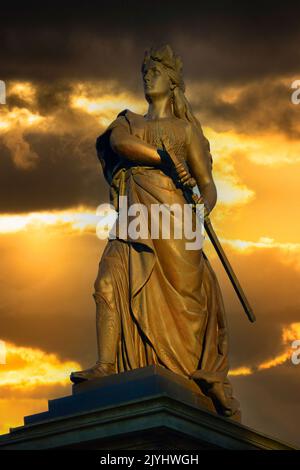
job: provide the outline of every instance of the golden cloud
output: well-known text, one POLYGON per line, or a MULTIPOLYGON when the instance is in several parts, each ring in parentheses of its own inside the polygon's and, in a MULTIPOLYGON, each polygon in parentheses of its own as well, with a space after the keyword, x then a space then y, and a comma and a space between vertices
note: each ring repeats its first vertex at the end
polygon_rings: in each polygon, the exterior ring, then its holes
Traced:
MULTIPOLYGON (((38 160, 38 156, 33 150, 24 137, 24 132, 38 128, 40 132, 45 131, 47 123, 47 118, 43 116, 38 112, 34 112, 26 107, 14 107, 10 109, 3 105, 0 109, 0 136, 3 142, 10 151, 14 163, 18 168, 26 170, 33 168, 38 160)), ((36 88, 29 82, 12 82, 9 88, 8 99, 12 96, 16 95, 23 100, 27 102, 27 105, 31 105, 35 100, 36 88)))
POLYGON ((280 365, 290 360, 293 352, 291 345, 294 340, 300 340, 300 321, 298 324, 297 322, 283 328, 282 335, 282 342, 285 347, 285 351, 281 354, 262 363, 257 367, 260 370, 268 369, 275 366, 280 365))
POLYGON ((21 425, 25 415, 47 410, 47 398, 53 389, 54 390, 61 393, 67 386, 70 386, 69 375, 71 371, 81 369, 81 365, 75 361, 61 360, 57 355, 48 353, 36 348, 24 347, 7 342, 5 345, 6 349, 6 365, 0 365, 0 434, 8 432, 9 428, 13 426, 21 425))
POLYGON ((38 113, 34 113, 27 109, 15 107, 11 110, 6 110, 5 107, 0 107, 0 137, 11 153, 13 161, 17 167, 24 169, 28 169, 33 167, 38 157, 36 153, 30 148, 30 146, 24 137, 24 132, 37 127, 41 132, 45 125, 46 118, 42 116, 38 113))
POLYGON ((24 101, 29 102, 27 103, 32 104, 36 102, 36 87, 31 82, 27 81, 13 81, 9 83, 9 85, 7 93, 8 98, 15 96, 16 96, 24 101))
MULTIPOLYGON (((100 233, 97 226, 100 220, 107 211, 103 210, 110 205, 106 204, 100 206, 94 210, 84 206, 79 206, 59 211, 55 210, 49 211, 32 212, 24 214, 4 214, 0 215, 0 234, 11 234, 20 232, 31 233, 35 233, 54 232, 63 234, 76 233, 80 234, 89 233, 100 233)), ((236 252, 241 253, 250 253, 262 249, 270 250, 274 249, 289 255, 282 260, 288 264, 291 258, 295 261, 295 255, 298 255, 300 251, 300 243, 284 242, 279 242, 269 237, 261 237, 256 241, 251 240, 233 239, 224 238, 220 237, 220 243, 227 245, 236 252)))
POLYGON ((232 369, 229 373, 229 375, 234 376, 239 376, 250 375, 257 371, 261 371, 275 367, 291 361, 292 354, 294 351, 291 346, 293 341, 300 339, 300 323, 292 323, 289 325, 284 327, 282 333, 282 345, 284 350, 279 354, 272 358, 270 358, 251 368, 242 366, 236 369, 232 369))
POLYGON ((258 241, 236 240, 232 240, 221 238, 220 237, 220 241, 225 244, 229 245, 235 250, 239 252, 252 252, 258 249, 278 249, 282 251, 287 252, 300 253, 300 243, 276 242, 273 238, 265 237, 261 237, 258 241))
POLYGON ((139 99, 133 94, 127 91, 120 91, 119 86, 117 82, 111 81, 113 82, 98 82, 80 83, 74 84, 70 99, 70 104, 71 108, 79 110, 95 117, 101 126, 106 127, 115 119, 118 113, 127 108, 138 113, 143 112, 145 108, 145 104, 144 100, 139 99))
POLYGON ((234 130, 223 132, 218 132, 208 127, 204 130, 211 143, 212 153, 217 164, 225 158, 231 157, 230 160, 234 157, 238 158, 245 157, 256 164, 267 166, 280 166, 288 164, 295 164, 300 162, 300 140, 291 140, 283 134, 269 132, 265 133, 262 131, 260 135, 255 136, 237 132, 234 130))
POLYGON ((284 343, 290 343, 294 341, 296 339, 300 339, 300 323, 296 322, 289 325, 289 326, 284 328, 282 334, 282 338, 284 343))
POLYGON ((39 349, 19 346, 10 343, 6 343, 6 365, 1 365, 0 386, 0 390, 7 389, 25 392, 31 391, 37 387, 42 387, 52 385, 66 385, 69 381, 69 375, 72 370, 80 369, 80 364, 73 361, 63 361, 54 354, 47 353, 39 349))
MULTIPOLYGON (((41 132, 52 132, 60 134, 71 131, 67 121, 71 119, 73 131, 83 133, 82 118, 78 127, 79 122, 70 117, 67 120, 63 113, 69 111, 87 114, 91 120, 89 125, 94 134, 96 126, 107 127, 121 110, 128 108, 142 114, 145 110, 145 100, 124 89, 115 81, 95 81, 93 82, 79 82, 71 83, 66 101, 67 109, 56 109, 46 116, 40 115, 36 104, 34 112, 31 108, 36 96, 38 87, 28 82, 13 82, 10 87, 10 96, 15 95, 25 100, 28 104, 28 108, 24 107, 9 109, 3 106, 0 111, 0 119, 1 123, 0 134, 5 145, 9 148, 15 165, 23 169, 33 168, 37 162, 38 156, 24 137, 24 133, 30 130, 41 132)), ((205 132, 211 143, 214 162, 214 173, 219 195, 219 204, 227 206, 231 206, 249 203, 255 196, 255 188, 249 188, 240 178, 235 167, 237 155, 262 164, 271 164, 275 161, 280 163, 294 161, 300 153, 295 146, 289 145, 283 137, 273 136, 250 137, 233 131, 223 132, 217 132, 210 128, 204 128, 205 132)), ((227 90, 232 99, 238 94, 240 90, 227 90)))
POLYGON ((99 214, 83 206, 79 206, 68 210, 56 211, 49 211, 33 212, 25 214, 4 214, 0 215, 0 234, 23 232, 51 230, 59 231, 62 233, 74 233, 91 232, 96 233, 96 226, 99 220, 99 214))
POLYGON ((21 101, 22 105, 10 108, 6 106, 0 107, 0 137, 2 141, 10 151, 13 162, 19 169, 28 170, 34 168, 38 160, 38 156, 25 138, 25 133, 32 131, 43 133, 52 132, 60 135, 70 132, 78 134, 84 131, 86 135, 93 134, 98 126, 107 127, 116 117, 119 112, 126 108, 130 108, 139 113, 145 104, 133 94, 127 91, 121 91, 117 82, 88 82, 84 83, 78 82, 71 84, 69 94, 66 98, 67 107, 55 109, 46 115, 42 115, 39 111, 36 97, 38 90, 37 86, 30 82, 20 82, 14 81, 9 84, 8 101, 16 95, 21 101), (83 123, 70 115, 65 115, 68 111, 87 114, 93 121, 89 123, 90 130, 86 129, 83 123))
POLYGON ((253 372, 251 368, 242 366, 243 367, 240 367, 233 369, 230 370, 228 375, 233 376, 242 376, 251 375, 253 372))

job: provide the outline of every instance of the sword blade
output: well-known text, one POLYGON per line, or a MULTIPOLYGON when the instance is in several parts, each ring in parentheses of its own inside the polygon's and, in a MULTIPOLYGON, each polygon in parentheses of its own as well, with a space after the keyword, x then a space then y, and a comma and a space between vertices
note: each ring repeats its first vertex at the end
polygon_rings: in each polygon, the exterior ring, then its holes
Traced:
MULTIPOLYGON (((210 240, 215 249, 226 272, 240 301, 247 316, 250 322, 255 322, 256 318, 250 305, 234 271, 222 247, 214 230, 211 222, 208 216, 204 220, 204 226, 210 240)), ((200 198, 200 192, 197 185, 192 188, 192 192, 200 198)))

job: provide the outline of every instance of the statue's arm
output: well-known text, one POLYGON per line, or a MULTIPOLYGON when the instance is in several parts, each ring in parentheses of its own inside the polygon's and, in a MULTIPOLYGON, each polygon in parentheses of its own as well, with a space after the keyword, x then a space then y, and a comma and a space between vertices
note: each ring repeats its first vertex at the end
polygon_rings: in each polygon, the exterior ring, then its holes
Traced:
POLYGON ((156 147, 153 146, 130 134, 128 130, 123 126, 118 126, 112 129, 110 136, 110 144, 113 151, 122 157, 128 160, 136 162, 140 164, 151 165, 161 165, 162 161, 156 147))
POLYGON ((197 183, 201 194, 204 198, 205 204, 209 213, 214 207, 217 200, 217 192, 212 173, 212 165, 211 156, 204 137, 194 124, 190 124, 187 129, 188 144, 187 145, 187 162, 191 172, 197 183))

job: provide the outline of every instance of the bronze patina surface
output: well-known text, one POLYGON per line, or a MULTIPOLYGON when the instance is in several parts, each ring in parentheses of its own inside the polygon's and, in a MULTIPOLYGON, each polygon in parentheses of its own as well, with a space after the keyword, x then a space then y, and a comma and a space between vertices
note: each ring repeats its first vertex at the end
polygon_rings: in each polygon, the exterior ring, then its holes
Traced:
MULTIPOLYGON (((76 383, 108 375, 156 364, 188 378, 193 378, 204 393, 211 397, 219 414, 227 416, 236 415, 239 411, 239 404, 232 394, 232 388, 228 378, 228 334, 222 294, 216 277, 202 249, 186 250, 186 239, 143 238, 136 240, 119 237, 108 241, 100 262, 95 288, 98 348, 98 360, 95 366, 87 370, 72 373, 71 380, 76 383)), ((153 203, 178 204, 182 206, 186 203, 182 189, 175 181, 166 153, 175 154, 178 160, 186 163, 200 190, 207 216, 217 202, 217 193, 212 174, 212 158, 209 145, 185 95, 181 59, 174 54, 170 46, 164 46, 146 51, 142 67, 145 97, 149 105, 146 115, 137 114, 128 109, 122 111, 97 140, 97 150, 105 177, 110 186, 111 201, 118 210, 118 196, 127 195, 128 204, 141 203, 148 207, 153 203)), ((178 174, 178 178, 182 183, 182 174, 178 174)))

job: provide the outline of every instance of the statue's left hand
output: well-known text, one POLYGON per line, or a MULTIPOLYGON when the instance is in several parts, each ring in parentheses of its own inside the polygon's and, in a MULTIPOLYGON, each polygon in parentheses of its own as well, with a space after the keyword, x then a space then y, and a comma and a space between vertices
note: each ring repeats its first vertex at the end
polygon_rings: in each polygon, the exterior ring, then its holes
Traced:
POLYGON ((204 204, 204 216, 205 218, 209 216, 210 212, 207 204, 204 199, 201 195, 199 196, 195 194, 194 193, 192 197, 195 204, 204 204))

